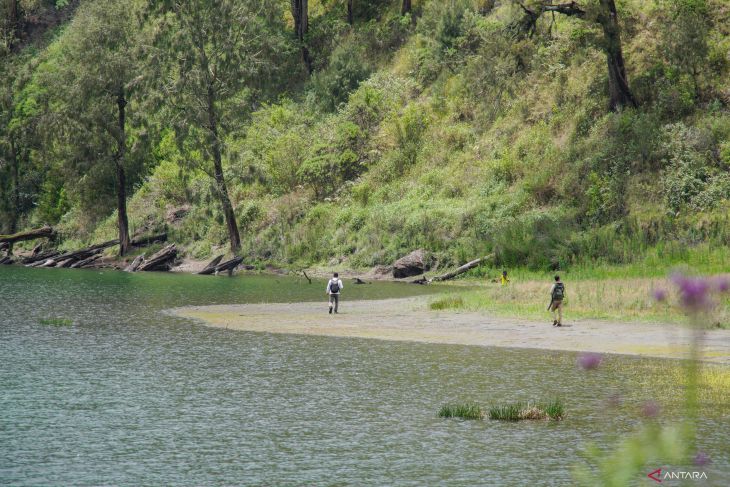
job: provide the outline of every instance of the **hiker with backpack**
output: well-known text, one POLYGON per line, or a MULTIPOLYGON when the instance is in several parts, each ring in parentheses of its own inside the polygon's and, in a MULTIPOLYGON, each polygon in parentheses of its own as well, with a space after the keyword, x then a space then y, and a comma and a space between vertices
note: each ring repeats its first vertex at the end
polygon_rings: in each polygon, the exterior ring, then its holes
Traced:
POLYGON ((326 292, 329 296, 329 314, 333 314, 333 308, 336 315, 338 312, 339 297, 340 293, 343 288, 343 282, 339 279, 337 271, 333 274, 333 278, 328 281, 326 292))
POLYGON ((553 321, 553 326, 562 326, 562 305, 565 294, 565 287, 558 274, 554 277, 555 281, 550 291, 551 295, 551 301, 548 310, 552 311, 554 320, 553 321), (557 319, 555 318, 557 313, 557 319))

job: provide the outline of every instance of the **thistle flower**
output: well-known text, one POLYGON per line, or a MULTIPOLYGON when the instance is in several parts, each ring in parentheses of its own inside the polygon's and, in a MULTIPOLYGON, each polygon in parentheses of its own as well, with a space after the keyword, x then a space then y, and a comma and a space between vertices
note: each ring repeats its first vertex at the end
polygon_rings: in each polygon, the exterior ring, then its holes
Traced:
POLYGON ((719 276, 714 279, 714 288, 719 292, 723 293, 727 293, 730 289, 730 278, 727 276, 719 276))
POLYGON ((654 300, 658 302, 662 302, 666 301, 668 295, 666 290, 659 288, 655 289, 654 289, 652 293, 654 300))
POLYGON ((602 355, 597 353, 589 352, 580 355, 577 360, 577 363, 579 367, 585 370, 591 370, 595 369, 599 367, 602 361, 602 355))
POLYGON ((691 311, 696 312, 706 310, 712 307, 712 302, 710 299, 710 293, 713 287, 708 279, 688 277, 680 274, 675 274, 672 279, 679 289, 681 302, 684 307, 691 311))
POLYGON ((696 466, 704 466, 710 463, 711 463, 711 461, 710 456, 705 453, 700 451, 694 456, 693 460, 693 464, 696 466))

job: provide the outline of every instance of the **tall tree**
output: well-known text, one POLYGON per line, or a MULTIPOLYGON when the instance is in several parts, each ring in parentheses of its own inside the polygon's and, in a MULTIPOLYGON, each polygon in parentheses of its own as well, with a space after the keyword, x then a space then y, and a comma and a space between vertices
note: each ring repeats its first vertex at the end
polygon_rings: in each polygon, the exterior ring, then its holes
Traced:
POLYGON ((232 252, 240 251, 240 235, 223 168, 224 141, 229 133, 242 123, 246 110, 250 108, 257 89, 266 82, 265 75, 275 68, 274 57, 284 32, 281 22, 280 4, 273 0, 265 0, 258 2, 243 2, 235 0, 161 0, 152 2, 152 12, 165 15, 156 40, 157 52, 167 72, 165 77, 168 81, 163 88, 179 142, 200 151, 206 163, 203 168, 214 180, 216 193, 224 214, 232 252))
POLYGON ((569 16, 574 16, 599 25, 603 33, 602 48, 606 55, 608 72, 609 98, 609 109, 614 110, 629 106, 636 107, 637 103, 630 89, 627 76, 623 57, 618 16, 614 0, 591 0, 595 3, 588 3, 584 6, 575 1, 555 4, 550 0, 539 0, 531 2, 518 2, 525 14, 521 23, 524 30, 531 34, 535 32, 537 23, 541 15, 546 12, 555 12, 569 16))
POLYGON ((404 15, 411 12, 412 7, 411 2, 411 0, 402 0, 401 11, 401 15, 404 15))
POLYGON ((291 9, 294 25, 295 33, 299 42, 303 60, 310 75, 312 71, 312 61, 305 42, 305 37, 308 31, 308 0, 291 0, 291 9))
POLYGON ((349 25, 353 25, 354 21, 353 2, 353 0, 347 0, 347 20, 349 25))
POLYGON ((63 101, 56 114, 57 140, 62 140, 63 157, 77 164, 76 173, 83 174, 96 164, 104 164, 114 172, 119 248, 120 255, 125 255, 128 250, 130 241, 126 202, 127 198, 127 167, 129 163, 128 132, 130 98, 138 75, 139 65, 136 61, 136 20, 133 5, 110 0, 98 0, 82 4, 75 16, 67 37, 63 39, 63 55, 59 73, 61 78, 55 88, 58 97, 63 101))

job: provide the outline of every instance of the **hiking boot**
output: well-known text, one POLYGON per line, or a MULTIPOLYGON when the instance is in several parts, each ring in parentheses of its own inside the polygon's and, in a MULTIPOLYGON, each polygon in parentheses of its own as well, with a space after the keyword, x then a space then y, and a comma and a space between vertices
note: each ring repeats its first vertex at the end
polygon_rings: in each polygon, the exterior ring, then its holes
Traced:
POLYGON ((332 314, 333 310, 332 308, 329 308, 329 314, 332 314))
POLYGON ((557 320, 554 320, 552 324, 553 326, 557 326, 558 324, 557 320))
POLYGON ((563 324, 559 322, 555 325, 558 327, 561 327, 562 325, 563 324))

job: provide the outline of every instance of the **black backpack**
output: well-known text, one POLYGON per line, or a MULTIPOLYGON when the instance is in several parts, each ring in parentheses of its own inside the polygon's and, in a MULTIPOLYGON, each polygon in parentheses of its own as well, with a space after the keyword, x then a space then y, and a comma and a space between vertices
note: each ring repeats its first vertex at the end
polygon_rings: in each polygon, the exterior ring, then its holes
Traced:
POLYGON ((339 292, 341 290, 337 281, 330 281, 330 285, 329 288, 331 293, 335 294, 339 292))
POLYGON ((563 300, 564 296, 565 290, 564 284, 561 282, 557 282, 559 283, 556 283, 552 293, 552 299, 555 300, 563 300))

